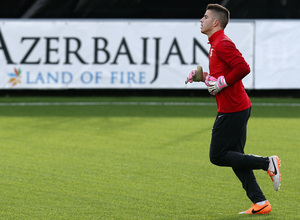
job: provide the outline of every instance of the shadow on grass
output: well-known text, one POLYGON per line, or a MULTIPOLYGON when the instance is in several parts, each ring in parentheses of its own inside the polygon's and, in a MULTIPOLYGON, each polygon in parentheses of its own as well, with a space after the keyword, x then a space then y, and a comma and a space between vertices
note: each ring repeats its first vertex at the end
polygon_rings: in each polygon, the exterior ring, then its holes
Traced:
MULTIPOLYGON (((237 214, 235 215, 227 216, 223 216, 222 218, 222 216, 214 218, 212 219, 217 220, 233 220, 250 219, 265 219, 263 220, 268 219, 281 219, 279 218, 275 218, 275 216, 271 214, 267 215, 241 215, 237 214)), ((276 217, 278 217, 277 215, 276 217)))

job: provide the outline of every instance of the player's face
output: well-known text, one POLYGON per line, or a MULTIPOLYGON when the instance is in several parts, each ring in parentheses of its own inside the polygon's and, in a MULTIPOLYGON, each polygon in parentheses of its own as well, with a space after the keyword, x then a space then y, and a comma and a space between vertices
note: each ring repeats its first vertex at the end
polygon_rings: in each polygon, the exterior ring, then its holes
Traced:
POLYGON ((211 10, 207 10, 205 13, 204 17, 200 20, 201 26, 201 31, 202 33, 207 35, 211 35, 211 33, 213 29, 213 24, 215 19, 213 17, 213 12, 211 10))

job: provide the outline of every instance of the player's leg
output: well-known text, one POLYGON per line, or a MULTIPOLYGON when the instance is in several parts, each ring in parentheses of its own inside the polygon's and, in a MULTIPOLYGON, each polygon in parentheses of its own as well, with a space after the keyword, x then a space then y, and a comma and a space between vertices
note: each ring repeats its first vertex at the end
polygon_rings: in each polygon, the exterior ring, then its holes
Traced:
POLYGON ((232 168, 234 172, 241 182, 243 187, 246 192, 247 196, 252 202, 252 203, 256 203, 267 200, 260 188, 257 182, 254 174, 252 170, 247 170, 236 168, 232 168))
POLYGON ((228 114, 221 114, 224 115, 220 117, 218 116, 214 125, 212 136, 212 140, 211 144, 210 155, 211 161, 215 164, 221 166, 227 166, 231 167, 239 179, 242 183, 243 187, 246 191, 248 197, 253 203, 262 201, 266 199, 257 183, 254 175, 252 169, 263 169, 267 170, 268 163, 266 158, 247 155, 244 155, 244 149, 246 141, 247 131, 247 123, 250 116, 250 112, 251 108, 241 112, 228 114))
POLYGON ((251 109, 250 108, 243 111, 235 113, 223 114, 218 114, 213 127, 210 150, 210 159, 213 164, 220 166, 227 166, 238 169, 251 169, 249 170, 261 169, 268 172, 273 182, 275 191, 279 190, 280 186, 281 179, 280 166, 280 160, 278 156, 264 157, 249 154, 247 155, 244 154, 244 149, 246 138, 247 128, 247 124, 250 114, 251 109))
POLYGON ((252 155, 245 155, 243 149, 245 143, 241 143, 246 140, 246 130, 247 124, 250 114, 251 109, 250 108, 243 111, 235 113, 225 113, 227 114, 220 113, 218 114, 213 127, 211 140, 210 151, 210 159, 213 164, 220 166, 226 166, 238 168, 249 169, 260 169, 267 170, 268 168, 269 159, 266 157, 260 157, 252 155))
MULTIPOLYGON (((232 167, 232 168, 234 172, 241 182, 243 187, 245 190, 248 197, 254 204, 260 202, 265 201, 266 199, 257 182, 254 174, 252 169, 250 169, 246 166, 238 166, 238 164, 232 167)), ((235 153, 242 154, 244 154, 244 148, 246 143, 247 131, 247 121, 246 121, 240 130, 241 131, 239 136, 235 144, 233 144, 231 148, 232 150, 228 153, 229 157, 235 157, 235 153)), ((244 160, 247 164, 247 162, 251 163, 255 163, 255 161, 252 161, 252 157, 254 157, 255 156, 251 156, 249 157, 245 157, 244 160)), ((266 164, 265 159, 263 162, 266 164)), ((259 165, 254 165, 257 166, 261 166, 259 165)), ((263 168, 266 169, 266 167, 263 168)), ((246 156, 248 155, 243 155, 246 156)))

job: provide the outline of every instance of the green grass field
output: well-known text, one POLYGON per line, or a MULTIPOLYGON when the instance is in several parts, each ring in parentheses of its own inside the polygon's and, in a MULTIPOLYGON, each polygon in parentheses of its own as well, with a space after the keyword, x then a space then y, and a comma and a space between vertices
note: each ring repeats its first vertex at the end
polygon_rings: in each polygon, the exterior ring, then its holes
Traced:
POLYGON ((1 147, 0 172, 0 219, 221 219, 300 219, 300 165, 299 161, 300 149, 300 99, 253 99, 252 115, 248 124, 248 135, 246 153, 265 156, 278 155, 281 159, 282 185, 280 190, 276 192, 268 175, 263 171, 255 171, 257 179, 265 195, 272 205, 272 212, 266 216, 241 216, 236 213, 248 209, 251 205, 239 181, 230 168, 218 167, 211 164, 208 156, 211 131, 217 109, 213 98, 85 98, 22 98, 0 98, 0 143, 1 147), (202 103, 204 105, 178 105, 179 103, 202 103), (89 102, 89 105, 77 105, 79 102, 89 102), (293 107, 288 103, 297 103, 293 107), (14 103, 24 103, 19 106, 14 103), (36 103, 49 103, 42 105, 36 103), (287 103, 283 105, 274 103, 287 103), (273 103, 269 105, 261 103, 273 103))

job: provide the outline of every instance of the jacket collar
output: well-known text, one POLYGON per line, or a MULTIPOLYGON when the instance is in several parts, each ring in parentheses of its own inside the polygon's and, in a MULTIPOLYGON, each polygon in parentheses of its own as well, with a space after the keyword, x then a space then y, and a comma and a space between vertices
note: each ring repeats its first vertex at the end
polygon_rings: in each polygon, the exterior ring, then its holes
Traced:
POLYGON ((209 43, 212 44, 219 36, 223 36, 224 34, 224 30, 220 30, 211 35, 211 37, 209 39, 209 43))

